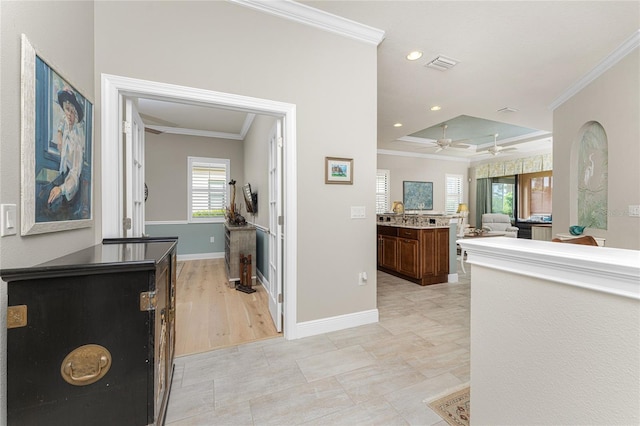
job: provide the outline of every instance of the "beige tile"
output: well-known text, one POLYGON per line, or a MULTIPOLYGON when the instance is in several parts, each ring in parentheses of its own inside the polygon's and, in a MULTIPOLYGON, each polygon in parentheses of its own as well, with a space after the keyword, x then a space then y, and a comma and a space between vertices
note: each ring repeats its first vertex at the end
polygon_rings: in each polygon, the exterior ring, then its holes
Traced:
POLYGON ((246 401, 276 392, 288 389, 307 382, 306 379, 295 363, 292 364, 283 364, 266 367, 258 371, 252 371, 222 377, 214 381, 215 397, 215 407, 217 408, 235 404, 242 401, 246 401))
POLYGON ((185 365, 182 381, 183 386, 187 386, 193 384, 203 381, 211 380, 238 374, 246 374, 257 373, 268 367, 268 363, 261 348, 257 348, 251 351, 230 351, 226 350, 216 351, 212 351, 210 358, 200 357, 195 361, 185 365))
POLYGON ((362 344, 362 347, 375 356, 377 360, 400 358, 404 359, 412 357, 416 353, 420 353, 424 350, 434 346, 426 340, 412 332, 407 332, 402 334, 392 336, 362 344))
POLYGON ((222 425, 253 425, 253 419, 251 413, 249 401, 245 401, 231 406, 224 407, 209 411, 170 423, 166 423, 166 426, 199 426, 222 425))
POLYGON ((319 418, 306 423, 305 426, 311 425, 322 426, 330 425, 335 426, 345 425, 343 426, 361 425, 400 426, 409 424, 390 403, 379 397, 319 418))
POLYGON ((294 340, 284 340, 281 344, 265 346, 262 349, 268 362, 271 365, 295 362, 296 360, 311 356, 333 351, 338 349, 326 335, 320 335, 294 340))
POLYGON ((392 336, 390 332, 378 323, 374 324, 370 324, 359 327, 355 327, 326 334, 327 337, 333 342, 336 347, 341 348, 352 346, 381 339, 385 337, 392 336))
POLYGON ((453 388, 465 383, 451 373, 446 373, 439 376, 424 380, 414 385, 389 393, 384 396, 385 400, 392 404, 397 411, 401 413, 404 419, 411 425, 431 425, 439 422, 443 419, 434 412, 425 404, 424 400, 433 398, 441 394, 443 390, 453 388))
POLYGON ((300 359, 296 362, 308 382, 333 376, 355 370, 375 363, 375 357, 371 354, 365 351, 361 346, 357 345, 300 359))
POLYGON ((276 392, 251 400, 251 411, 256 425, 288 425, 301 424, 330 414, 354 405, 352 401, 334 377, 297 386, 283 391, 276 392))
POLYGON ((393 334, 400 334, 408 331, 419 330, 432 326, 437 326, 438 322, 419 313, 413 313, 413 314, 401 316, 399 317, 387 320, 381 319, 380 325, 391 332, 393 334))
POLYGON ((469 301, 470 287, 468 278, 460 276, 460 283, 420 286, 383 273, 378 273, 378 306, 381 322, 288 342, 280 337, 175 359, 174 379, 167 415, 167 425, 259 425, 268 424, 289 425, 307 423, 317 425, 350 424, 385 425, 446 425, 423 401, 469 381, 469 301))
POLYGON ((175 421, 180 420, 214 410, 214 390, 212 381, 208 381, 199 383, 195 385, 183 387, 176 389, 172 388, 167 409, 166 419, 166 423, 170 424, 175 421))
POLYGON ((347 373, 336 376, 337 379, 347 392, 354 402, 359 403, 415 384, 425 380, 425 376, 421 374, 418 370, 412 367, 401 359, 387 360, 381 361, 373 365, 366 367, 347 373))

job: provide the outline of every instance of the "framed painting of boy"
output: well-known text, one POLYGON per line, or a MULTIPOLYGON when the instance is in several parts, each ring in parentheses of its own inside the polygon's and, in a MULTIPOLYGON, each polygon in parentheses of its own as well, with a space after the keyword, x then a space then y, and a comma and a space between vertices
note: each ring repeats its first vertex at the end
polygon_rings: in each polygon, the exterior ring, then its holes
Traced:
POLYGON ((93 222, 92 200, 93 154, 93 105, 86 96, 46 62, 23 34, 22 43, 22 159, 21 187, 22 235, 45 233, 92 226, 93 222))

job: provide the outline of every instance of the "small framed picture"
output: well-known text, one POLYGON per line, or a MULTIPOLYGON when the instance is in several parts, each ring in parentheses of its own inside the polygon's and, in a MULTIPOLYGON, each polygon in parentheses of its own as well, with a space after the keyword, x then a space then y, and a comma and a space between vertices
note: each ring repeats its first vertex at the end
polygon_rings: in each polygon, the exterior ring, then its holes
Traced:
POLYGON ((353 159, 345 158, 325 157, 325 184, 353 184, 353 159))

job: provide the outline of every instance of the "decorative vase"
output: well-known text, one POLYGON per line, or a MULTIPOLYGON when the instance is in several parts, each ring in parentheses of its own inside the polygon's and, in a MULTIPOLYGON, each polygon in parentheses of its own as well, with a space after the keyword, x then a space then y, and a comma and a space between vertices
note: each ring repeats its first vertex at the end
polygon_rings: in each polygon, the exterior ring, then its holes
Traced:
POLYGON ((574 226, 570 226, 569 231, 571 235, 575 235, 576 236, 581 235, 586 227, 585 226, 581 226, 575 225, 574 226))

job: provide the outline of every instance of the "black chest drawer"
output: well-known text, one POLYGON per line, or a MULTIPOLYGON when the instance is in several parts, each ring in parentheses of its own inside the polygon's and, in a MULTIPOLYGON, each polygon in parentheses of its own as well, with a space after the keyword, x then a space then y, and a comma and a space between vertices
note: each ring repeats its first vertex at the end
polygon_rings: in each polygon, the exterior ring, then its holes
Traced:
POLYGON ((3 279, 8 282, 8 316, 15 314, 9 322, 7 333, 7 419, 9 425, 137 425, 161 424, 165 413, 173 367, 173 321, 175 285, 175 241, 144 240, 144 242, 122 241, 99 245, 32 268, 2 271, 3 279))

